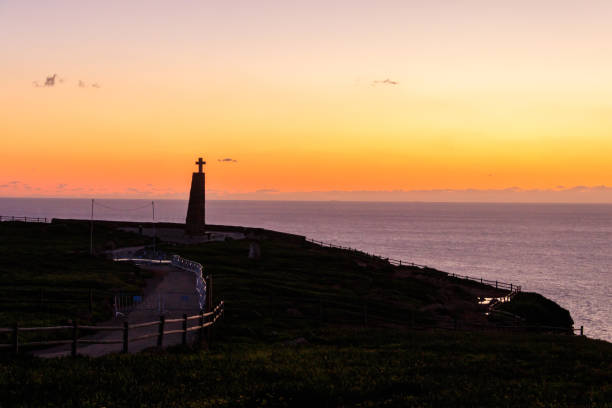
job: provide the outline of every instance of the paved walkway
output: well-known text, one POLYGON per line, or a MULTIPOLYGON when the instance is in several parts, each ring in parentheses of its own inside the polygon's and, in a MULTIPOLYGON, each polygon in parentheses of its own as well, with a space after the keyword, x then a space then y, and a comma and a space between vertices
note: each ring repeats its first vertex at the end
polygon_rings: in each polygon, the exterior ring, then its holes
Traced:
MULTIPOLYGON (((145 266, 162 277, 151 279, 146 286, 143 302, 128 314, 127 319, 130 324, 135 324, 144 322, 159 321, 158 298, 160 293, 165 295, 166 319, 180 318, 185 313, 190 316, 199 313, 198 296, 195 289, 195 275, 191 272, 184 271, 169 265, 153 266, 145 266)), ((96 357, 122 350, 122 344, 79 344, 77 352, 78 354, 96 357)), ((33 353, 39 357, 50 358, 70 355, 70 345, 41 350, 33 353)), ((92 340, 122 340, 123 331, 101 331, 93 335, 84 337, 83 339, 92 340)), ((129 343, 129 352, 134 353, 157 345, 157 338, 153 337, 145 340, 129 343)), ((158 325, 128 330, 130 338, 158 332, 158 325)), ((178 333, 163 336, 163 346, 180 344, 182 340, 182 334, 178 333)), ((110 326, 123 327, 124 319, 120 318, 98 324, 98 326, 110 326)), ((182 322, 165 324, 165 331, 182 329, 182 322)), ((188 341, 194 340, 197 330, 188 334, 188 341)), ((191 320, 190 326, 197 324, 197 320, 191 320)))
POLYGON ((139 233, 145 236, 151 237, 156 236, 163 241, 186 244, 194 244, 218 241, 223 241, 228 238, 236 240, 245 239, 246 237, 245 232, 231 231, 208 231, 203 235, 187 235, 184 228, 163 227, 157 226, 155 229, 146 227, 142 228, 142 232, 138 227, 122 227, 121 230, 128 232, 139 233))

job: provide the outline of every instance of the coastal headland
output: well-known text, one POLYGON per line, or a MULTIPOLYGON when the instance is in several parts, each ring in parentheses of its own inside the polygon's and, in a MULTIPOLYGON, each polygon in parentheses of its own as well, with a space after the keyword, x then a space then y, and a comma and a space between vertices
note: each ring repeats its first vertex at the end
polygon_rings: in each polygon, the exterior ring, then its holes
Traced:
MULTIPOLYGON (((97 358, 81 357, 41 360, 25 349, 18 356, 3 350, 0 365, 1 406, 82 406, 205 406, 358 406, 534 406, 610 406, 612 391, 609 380, 612 373, 612 344, 575 335, 570 313, 538 294, 501 288, 451 276, 444 272, 413 265, 397 265, 358 250, 327 247, 310 242, 301 236, 261 229, 230 226, 207 226, 208 234, 197 238, 184 237, 181 224, 158 224, 95 221, 92 234, 89 220, 55 220, 50 223, 0 222, 0 265, 2 300, 0 327, 57 325, 74 319, 95 325, 113 318, 113 297, 118 293, 147 295, 147 284, 164 279, 164 271, 111 261, 108 252, 126 247, 143 247, 167 255, 176 254, 202 264, 206 274, 214 277, 214 302, 225 301, 225 315, 215 330, 207 351, 195 343, 163 350, 153 347, 137 354, 111 354, 97 358), (91 242, 95 255, 89 255, 91 242)), ((9 332, 1 334, 3 343, 11 342, 9 332)))

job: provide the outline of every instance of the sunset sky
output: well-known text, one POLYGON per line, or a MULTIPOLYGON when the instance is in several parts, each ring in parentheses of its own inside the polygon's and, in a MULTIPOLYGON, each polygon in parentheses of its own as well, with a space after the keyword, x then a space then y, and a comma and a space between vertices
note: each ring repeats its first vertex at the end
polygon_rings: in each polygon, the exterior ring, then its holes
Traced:
POLYGON ((207 188, 211 198, 310 199, 463 199, 477 193, 481 199, 527 200, 612 201, 612 157, 612 1, 358 1, 34 1, 0 1, 0 196, 125 197, 185 198, 188 194, 190 176, 200 155, 207 160, 207 188), (57 74, 52 86, 45 85, 46 77, 57 74))

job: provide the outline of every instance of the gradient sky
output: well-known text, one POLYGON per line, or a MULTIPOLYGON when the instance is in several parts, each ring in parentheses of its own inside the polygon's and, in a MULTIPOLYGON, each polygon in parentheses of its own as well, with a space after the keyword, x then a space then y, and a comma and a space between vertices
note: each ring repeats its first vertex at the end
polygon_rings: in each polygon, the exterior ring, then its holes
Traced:
POLYGON ((543 191, 540 198, 576 187, 606 193, 612 171, 612 1, 307 1, 301 2, 279 1, 0 1, 0 196, 186 197, 195 159, 202 154, 207 161, 207 187, 213 197, 304 199, 306 192, 424 190, 543 191), (46 76, 57 74, 54 86, 44 86, 46 76))

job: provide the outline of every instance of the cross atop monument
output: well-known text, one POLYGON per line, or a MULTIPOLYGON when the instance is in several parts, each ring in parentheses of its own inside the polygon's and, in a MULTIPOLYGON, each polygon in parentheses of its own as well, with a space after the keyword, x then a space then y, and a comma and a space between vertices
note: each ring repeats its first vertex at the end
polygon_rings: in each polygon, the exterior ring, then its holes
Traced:
POLYGON ((207 163, 200 157, 197 162, 194 163, 199 166, 199 173, 202 173, 202 166, 207 163))
POLYGON ((200 157, 195 163, 199 168, 199 172, 193 172, 186 220, 186 233, 189 235, 203 235, 206 229, 205 214, 205 178, 206 174, 203 171, 203 166, 207 163, 200 157))

